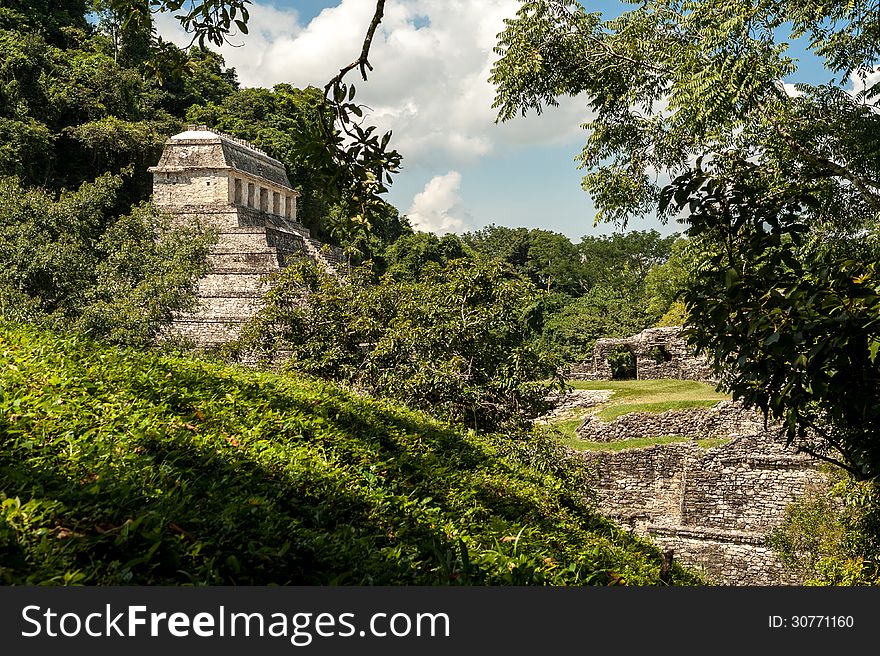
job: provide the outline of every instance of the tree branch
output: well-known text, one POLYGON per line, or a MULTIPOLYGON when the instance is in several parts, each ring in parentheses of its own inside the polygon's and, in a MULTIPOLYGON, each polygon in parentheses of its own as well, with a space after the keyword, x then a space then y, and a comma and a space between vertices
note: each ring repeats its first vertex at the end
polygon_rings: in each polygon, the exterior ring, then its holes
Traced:
POLYGON ((843 469, 852 475, 857 479, 861 480, 865 478, 864 474, 859 470, 837 459, 824 455, 809 447, 798 445, 796 448, 797 452, 803 452, 813 457, 841 468, 843 469))
MULTIPOLYGON (((845 166, 808 150, 804 145, 773 118, 771 112, 767 111, 766 116, 776 132, 793 151, 809 163, 829 171, 832 175, 843 178, 853 184, 862 194, 867 202, 875 210, 880 212, 880 196, 878 192, 880 188, 880 182, 852 172, 845 166)), ((787 100, 788 96, 783 90, 775 86, 776 94, 787 100)), ((767 110, 766 105, 762 104, 762 109, 767 110)))
POLYGON ((364 81, 367 81, 367 68, 371 71, 374 69, 368 60, 369 53, 376 30, 381 22, 384 15, 385 0, 376 0, 376 8, 372 19, 365 36, 360 56, 354 61, 340 70, 338 74, 331 79, 324 87, 325 96, 329 93, 332 88, 341 83, 344 77, 353 69, 359 68, 364 81))
POLYGON ((809 428, 816 432, 820 437, 843 457, 844 461, 818 453, 816 449, 800 444, 797 445, 797 451, 806 453, 814 457, 844 469, 858 479, 865 479, 864 474, 852 460, 849 455, 844 449, 838 440, 832 438, 830 434, 815 422, 807 419, 805 422, 809 428))

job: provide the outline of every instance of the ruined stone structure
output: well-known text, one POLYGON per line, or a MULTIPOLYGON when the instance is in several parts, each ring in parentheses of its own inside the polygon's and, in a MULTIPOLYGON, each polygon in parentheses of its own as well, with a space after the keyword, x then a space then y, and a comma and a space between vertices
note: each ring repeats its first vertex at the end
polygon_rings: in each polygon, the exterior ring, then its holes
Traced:
POLYGON ((712 381, 712 374, 704 356, 695 355, 681 335, 681 328, 676 327, 647 329, 632 337, 620 339, 605 338, 597 340, 592 357, 581 363, 573 366, 563 374, 569 378, 587 380, 608 380, 613 378, 613 372, 608 357, 618 348, 628 349, 633 355, 635 369, 633 377, 640 380, 657 379, 673 379, 707 381, 712 381))
POLYGON ((247 142, 201 126, 192 126, 186 131, 166 140, 159 164, 149 169, 153 176, 153 199, 158 209, 172 215, 176 222, 200 222, 216 229, 220 237, 210 253, 210 273, 198 283, 199 310, 174 322, 173 332, 190 339, 201 347, 214 346, 235 338, 242 324, 259 309, 261 298, 267 289, 265 275, 279 272, 290 257, 300 254, 311 258, 334 273, 345 261, 339 249, 331 248, 312 238, 308 229, 296 221, 297 192, 291 188, 284 166, 247 142))
MULTIPOLYGON (((767 533, 782 521, 786 507, 810 489, 828 484, 817 460, 786 447, 780 425, 765 425, 762 415, 731 401, 723 401, 710 408, 691 408, 654 413, 642 412, 626 414, 606 422, 589 413, 576 431, 580 438, 594 443, 672 435, 686 437, 692 441, 621 450, 571 452, 591 473, 601 512, 665 549, 672 549, 678 561, 703 573, 708 582, 725 585, 772 585, 800 583, 798 574, 785 570, 766 541, 767 533), (705 438, 726 438, 727 443, 706 450, 695 442, 705 438)), ((714 382, 705 358, 693 354, 677 328, 652 328, 626 339, 598 339, 592 358, 564 373, 567 377, 594 380, 612 380, 609 356, 621 347, 631 351, 635 379, 678 379, 714 382)), ((579 397, 572 395, 563 398, 554 420, 573 418, 604 400, 593 389, 578 410, 579 397)))
POLYGON ((649 537, 660 547, 673 549, 677 560, 702 572, 709 582, 725 585, 773 585, 799 583, 798 575, 784 569, 766 542, 766 533, 781 521, 787 505, 801 496, 809 487, 825 485, 827 477, 818 469, 818 461, 787 448, 776 433, 737 437, 719 448, 703 449, 691 441, 620 451, 578 452, 572 456, 581 459, 594 477, 594 488, 599 494, 601 511, 641 535, 649 537))
POLYGON ((588 415, 576 430, 581 439, 594 442, 610 442, 629 439, 668 436, 678 436, 696 439, 713 438, 723 438, 758 434, 763 431, 764 421, 760 412, 744 408, 739 402, 723 401, 710 408, 692 408, 668 410, 660 413, 636 412, 623 415, 607 422, 594 415, 588 415))

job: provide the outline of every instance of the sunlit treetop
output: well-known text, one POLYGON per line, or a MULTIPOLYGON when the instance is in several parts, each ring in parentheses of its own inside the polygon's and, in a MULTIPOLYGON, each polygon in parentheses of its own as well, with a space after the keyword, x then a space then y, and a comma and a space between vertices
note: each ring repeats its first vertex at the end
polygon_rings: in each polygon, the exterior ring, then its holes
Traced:
POLYGON ((507 20, 496 50, 500 57, 492 71, 499 121, 553 106, 565 96, 584 96, 589 112, 586 142, 578 162, 587 171, 582 185, 594 197, 599 219, 626 223, 629 219, 655 211, 663 181, 689 169, 697 158, 735 152, 738 159, 761 157, 773 170, 794 169, 828 183, 838 197, 842 190, 859 209, 879 209, 880 150, 876 141, 875 87, 869 83, 880 53, 880 17, 873 2, 828 3, 757 0, 743 3, 724 0, 647 0, 610 19, 568 0, 524 0, 516 16, 507 20), (802 39, 836 79, 825 85, 798 85, 796 90, 782 83, 799 68, 788 47, 792 39, 802 39), (849 93, 853 79, 858 93, 849 93))

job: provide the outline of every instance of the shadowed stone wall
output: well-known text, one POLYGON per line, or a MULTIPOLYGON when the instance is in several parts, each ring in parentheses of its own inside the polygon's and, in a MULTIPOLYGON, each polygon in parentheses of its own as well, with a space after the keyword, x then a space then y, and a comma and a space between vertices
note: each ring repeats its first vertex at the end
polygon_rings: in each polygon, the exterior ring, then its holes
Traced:
POLYGON ((704 356, 695 355, 681 335, 681 328, 675 327, 649 328, 633 337, 619 339, 605 338, 597 340, 592 357, 581 363, 572 366, 562 374, 569 378, 587 380, 611 380, 613 372, 609 363, 609 356, 617 349, 622 347, 631 351, 634 355, 636 368, 635 378, 642 380, 659 379, 673 379, 707 381, 713 381, 712 374, 704 356))
POLYGON ((763 430, 764 422, 761 414, 753 410, 748 410, 735 401, 723 401, 710 408, 691 408, 665 411, 660 413, 640 412, 626 414, 609 421, 604 421, 594 415, 588 415, 577 429, 578 436, 586 441, 607 442, 637 438, 668 436, 690 437, 695 439, 725 437, 755 434, 763 430))

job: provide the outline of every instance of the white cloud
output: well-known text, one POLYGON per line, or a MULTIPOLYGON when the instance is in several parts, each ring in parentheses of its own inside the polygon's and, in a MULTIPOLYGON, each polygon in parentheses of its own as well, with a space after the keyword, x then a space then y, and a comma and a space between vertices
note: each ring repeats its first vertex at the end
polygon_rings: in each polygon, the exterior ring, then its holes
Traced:
POLYGON ((472 225, 472 217, 463 204, 459 193, 462 177, 458 171, 453 170, 443 176, 435 176, 425 186, 423 191, 415 195, 407 215, 414 228, 420 231, 442 234, 463 231, 472 225))
POLYGON ((796 85, 792 83, 787 83, 783 82, 782 85, 784 91, 786 95, 792 98, 796 98, 802 96, 803 92, 797 89, 796 85))
MULTIPOLYGON (((850 81, 852 85, 851 94, 856 95, 861 94, 868 90, 880 81, 880 66, 872 71, 866 73, 862 76, 855 72, 850 74, 850 81)), ((875 107, 878 105, 878 98, 865 98, 866 103, 875 107)))
MULTIPOLYGON (((295 10, 281 10, 269 5, 252 5, 248 27, 248 34, 237 34, 230 38, 230 44, 223 46, 220 50, 226 61, 227 66, 235 67, 239 74, 239 79, 247 86, 270 86, 285 79, 267 83, 258 82, 259 71, 267 69, 276 43, 295 38, 302 32, 298 14, 295 10)), ((181 47, 188 47, 193 37, 185 33, 172 13, 164 12, 154 16, 155 26, 161 36, 181 47)))
MULTIPOLYGON (((496 36, 503 26, 503 18, 515 15, 519 0, 398 0, 387 5, 385 17, 373 41, 370 58, 374 70, 365 84, 354 70, 348 77, 358 87, 358 99, 374 110, 370 119, 383 131, 394 130, 393 146, 403 154, 405 167, 434 171, 469 165, 500 148, 544 144, 563 144, 582 137, 580 127, 588 115, 582 100, 566 99, 560 108, 548 109, 544 116, 516 120, 504 125, 495 125, 494 87, 487 81, 495 55, 496 36)), ((281 82, 322 87, 339 69, 356 58, 375 6, 373 0, 341 0, 337 6, 326 8, 307 25, 300 25, 296 13, 256 2, 251 7, 250 34, 239 37, 241 48, 224 46, 221 51, 229 65, 235 67, 243 86, 270 86, 281 82)), ((176 29, 172 17, 160 16, 156 23, 160 33, 169 39, 176 29)), ((172 38, 180 44, 188 41, 178 35, 172 38)))

